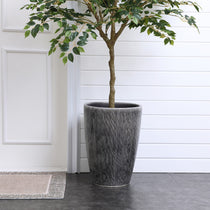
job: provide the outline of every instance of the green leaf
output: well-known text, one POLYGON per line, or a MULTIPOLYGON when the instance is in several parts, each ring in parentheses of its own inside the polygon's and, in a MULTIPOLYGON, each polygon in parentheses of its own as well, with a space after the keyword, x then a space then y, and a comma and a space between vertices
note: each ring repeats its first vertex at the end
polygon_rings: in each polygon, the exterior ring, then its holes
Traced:
POLYGON ((19 9, 22 10, 26 8, 27 6, 28 5, 25 5, 19 9))
POLYGON ((93 39, 97 39, 97 34, 95 32, 91 32, 91 35, 93 39))
POLYGON ((46 30, 49 30, 49 24, 48 23, 44 23, 43 26, 46 30))
POLYGON ((89 37, 89 34, 86 32, 83 32, 83 36, 85 40, 86 39, 89 37))
POLYGON ((25 38, 29 36, 30 34, 30 30, 27 30, 25 33, 25 38))
POLYGON ((133 15, 136 19, 137 17, 137 20, 140 20, 142 17, 138 14, 134 13, 133 15))
POLYGON ((43 25, 40 25, 39 30, 42 32, 44 32, 44 28, 43 25))
POLYGON ((151 4, 147 5, 148 8, 152 8, 153 6, 152 2, 151 4))
POLYGON ((197 10, 198 13, 200 10, 199 5, 198 5, 195 3, 193 3, 194 8, 197 10))
POLYGON ((72 25, 72 29, 75 30, 77 30, 78 27, 76 25, 72 25))
POLYGON ((26 24, 30 26, 37 24, 33 21, 30 21, 26 24))
POLYGON ((69 50, 69 43, 62 43, 64 44, 59 44, 59 46, 62 52, 63 50, 64 52, 69 50))
POLYGON ((80 52, 85 52, 84 48, 83 48, 79 46, 78 49, 80 52))
POLYGON ((60 54, 60 58, 62 58, 65 54, 65 52, 63 52, 60 54))
POLYGON ((41 5, 40 7, 40 11, 43 11, 45 9, 45 5, 41 5))
POLYGON ((69 61, 73 62, 74 61, 74 57, 72 53, 69 53, 68 56, 69 61))
POLYGON ((170 40, 170 44, 173 45, 174 45, 174 40, 170 40))
POLYGON ((77 45, 81 46, 85 46, 86 44, 86 42, 84 41, 79 41, 78 40, 77 45))
POLYGON ((164 40, 164 44, 167 45, 170 41, 170 39, 169 38, 165 38, 164 40))
POLYGON ((72 34, 71 32, 70 39, 72 41, 77 37, 79 33, 77 32, 73 32, 72 34))
POLYGON ((154 30, 152 28, 148 28, 147 33, 149 36, 154 30))
POLYGON ((145 31, 147 28, 148 27, 144 26, 141 28, 141 33, 145 31))
POLYGON ((60 28, 59 28, 54 32, 56 33, 60 31, 60 28))
POLYGON ((147 25, 149 21, 149 19, 150 18, 146 17, 144 19, 144 25, 147 25))
POLYGON ((161 35, 161 33, 157 31, 154 31, 154 35, 160 37, 161 35))
POLYGON ((66 64, 68 60, 67 56, 66 55, 63 59, 63 63, 66 64))
POLYGON ((34 20, 40 20, 41 18, 37 16, 33 16, 29 19, 34 20))
POLYGON ((31 31, 31 35, 35 38, 38 32, 39 32, 40 24, 37 24, 31 31))
POLYGON ((138 25, 138 19, 136 17, 132 17, 132 21, 137 25, 138 25))
POLYGON ((69 43, 70 41, 71 40, 67 37, 66 36, 63 42, 65 43, 69 43))
POLYGON ((61 25, 63 25, 61 21, 58 21, 57 23, 60 28, 63 26, 61 25))
POLYGON ((130 20, 132 19, 132 15, 130 14, 128 14, 129 21, 130 20))
POLYGON ((29 24, 28 26, 27 24, 24 28, 25 30, 30 28, 29 24))
POLYGON ((53 48, 51 48, 48 53, 48 55, 51 55, 53 51, 53 48))
POLYGON ((71 35, 71 31, 67 31, 65 34, 66 37, 69 37, 71 35))
POLYGON ((159 21, 160 25, 165 26, 171 27, 171 26, 168 22, 164 20, 161 20, 159 21))
POLYGON ((73 51, 76 55, 80 55, 80 52, 78 48, 76 46, 75 48, 74 46, 73 51))

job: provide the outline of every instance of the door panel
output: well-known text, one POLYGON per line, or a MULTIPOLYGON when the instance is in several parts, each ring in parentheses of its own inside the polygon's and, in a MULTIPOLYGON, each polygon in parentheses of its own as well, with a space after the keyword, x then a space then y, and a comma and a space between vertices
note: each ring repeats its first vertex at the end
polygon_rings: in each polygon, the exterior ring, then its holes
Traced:
POLYGON ((48 57, 49 41, 52 37, 52 33, 46 32, 38 35, 36 39, 30 38, 25 39, 23 27, 25 23, 27 12, 20 12, 19 8, 27 2, 26 0, 17 1, 7 0, 1 0, 1 12, 0 50, 1 71, 0 80, 1 84, 0 107, 0 171, 56 171, 60 170, 62 171, 67 169, 67 73, 66 68, 59 59, 58 54, 48 57))

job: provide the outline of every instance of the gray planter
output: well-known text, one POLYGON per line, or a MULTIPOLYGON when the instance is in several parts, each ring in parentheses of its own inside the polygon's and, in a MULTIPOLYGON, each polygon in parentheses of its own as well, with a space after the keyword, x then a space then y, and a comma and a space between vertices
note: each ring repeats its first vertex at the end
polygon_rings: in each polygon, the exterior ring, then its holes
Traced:
POLYGON ((84 112, 85 134, 87 149, 89 165, 94 184, 113 187, 118 186, 124 186, 129 184, 133 170, 134 163, 138 144, 141 116, 142 109, 138 104, 116 103, 116 108, 108 108, 108 103, 89 103, 84 106, 84 112))

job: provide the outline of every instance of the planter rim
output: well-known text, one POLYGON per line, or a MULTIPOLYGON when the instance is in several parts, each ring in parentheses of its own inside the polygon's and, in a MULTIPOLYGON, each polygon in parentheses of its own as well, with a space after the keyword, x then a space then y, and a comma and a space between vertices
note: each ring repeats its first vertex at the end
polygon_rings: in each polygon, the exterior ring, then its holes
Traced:
POLYGON ((116 102, 115 105, 117 107, 113 108, 109 108, 109 104, 106 102, 90 102, 92 103, 88 103, 84 104, 84 107, 91 109, 102 110, 100 109, 107 110, 132 110, 136 109, 138 110, 142 110, 142 106, 138 104, 134 103, 120 102, 116 102))

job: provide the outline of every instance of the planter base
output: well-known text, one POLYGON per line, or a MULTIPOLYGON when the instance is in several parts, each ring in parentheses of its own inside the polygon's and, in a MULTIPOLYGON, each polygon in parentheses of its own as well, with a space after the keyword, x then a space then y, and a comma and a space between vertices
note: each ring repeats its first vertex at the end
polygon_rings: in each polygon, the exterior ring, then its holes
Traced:
POLYGON ((113 186, 103 185, 93 184, 99 187, 106 188, 117 188, 126 187, 130 184, 119 185, 113 186))

